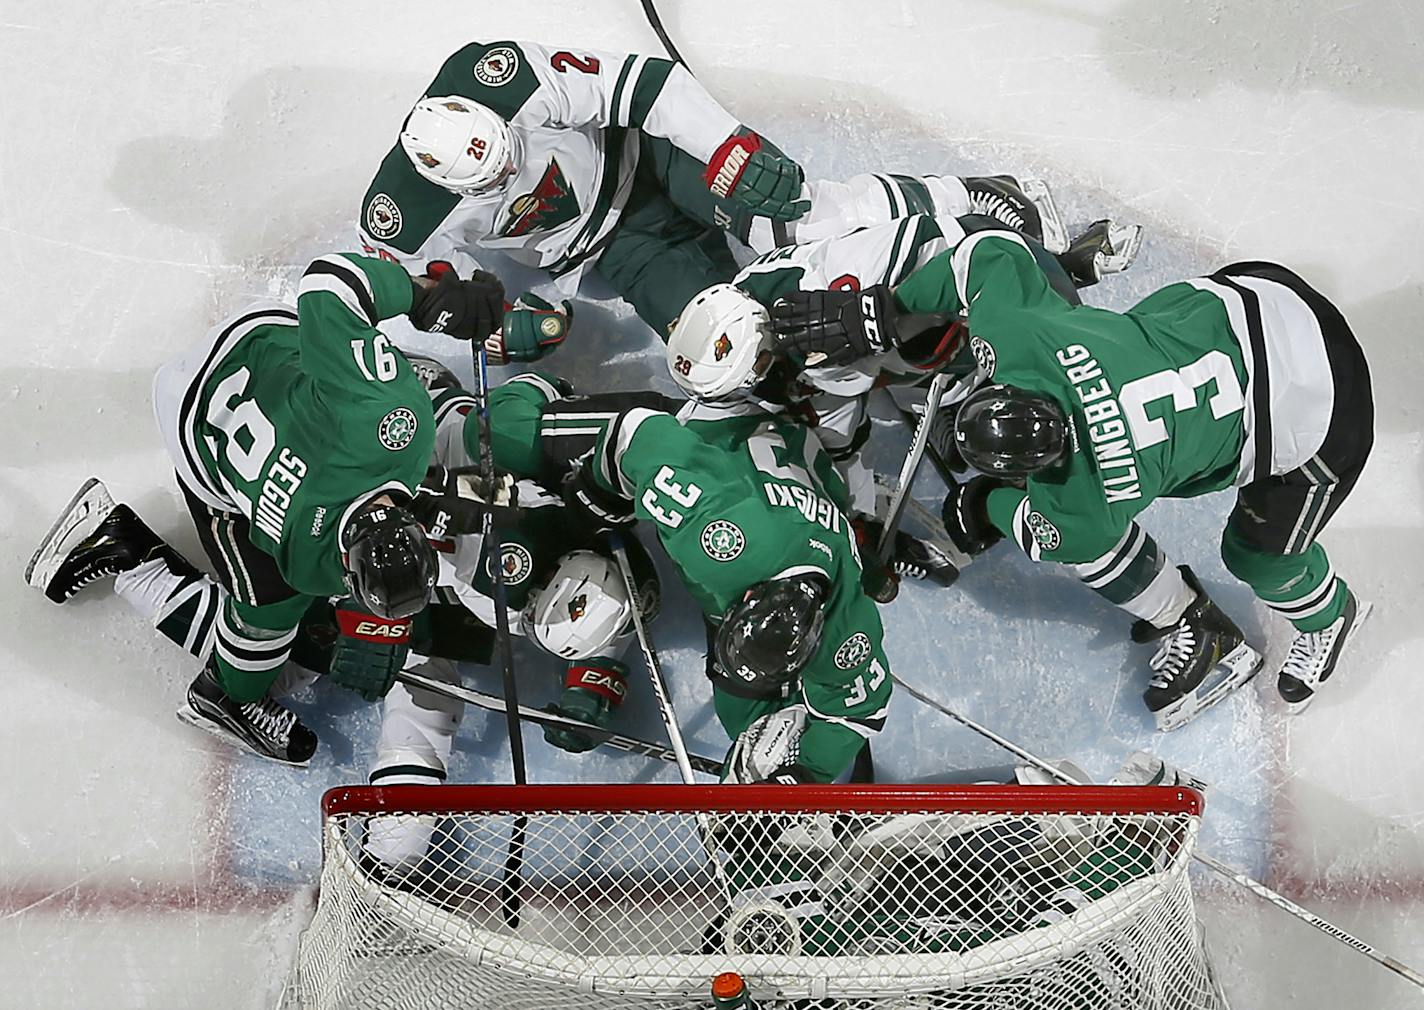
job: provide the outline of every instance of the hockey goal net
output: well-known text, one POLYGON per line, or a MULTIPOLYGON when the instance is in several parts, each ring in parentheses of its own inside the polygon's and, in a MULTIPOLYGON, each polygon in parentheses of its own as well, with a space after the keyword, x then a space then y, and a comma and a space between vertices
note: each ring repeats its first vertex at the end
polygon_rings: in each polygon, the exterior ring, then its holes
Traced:
POLYGON ((998 1008, 1083 1010, 1223 1008, 1195 914, 1186 866, 1198 831, 1201 795, 1180 788, 964 786, 351 786, 324 796, 324 859, 316 914, 302 938, 285 1005, 304 1008, 496 1008, 500 1010, 708 1008, 711 979, 726 970, 741 973, 757 1006, 833 1010, 998 1008))

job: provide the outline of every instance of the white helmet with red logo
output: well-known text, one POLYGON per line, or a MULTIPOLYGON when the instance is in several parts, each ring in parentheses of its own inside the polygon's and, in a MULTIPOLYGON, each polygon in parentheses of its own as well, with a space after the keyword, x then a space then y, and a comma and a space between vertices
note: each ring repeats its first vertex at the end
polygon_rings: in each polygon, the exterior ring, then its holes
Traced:
POLYGON ((423 98, 410 114, 400 135, 401 145, 420 176, 444 188, 465 197, 496 191, 514 175, 519 157, 517 138, 504 119, 480 104, 459 96, 423 98))
POLYGON ((524 630, 541 648, 564 659, 577 660, 608 654, 613 644, 631 629, 632 606, 621 574, 610 559, 591 550, 577 550, 564 556, 547 584, 534 593, 523 615, 524 630))
POLYGON ((703 401, 723 400, 751 388, 764 376, 776 353, 777 344, 771 330, 768 312, 760 303, 732 284, 723 283, 709 287, 694 297, 676 321, 666 347, 667 359, 674 381, 691 398, 703 401))

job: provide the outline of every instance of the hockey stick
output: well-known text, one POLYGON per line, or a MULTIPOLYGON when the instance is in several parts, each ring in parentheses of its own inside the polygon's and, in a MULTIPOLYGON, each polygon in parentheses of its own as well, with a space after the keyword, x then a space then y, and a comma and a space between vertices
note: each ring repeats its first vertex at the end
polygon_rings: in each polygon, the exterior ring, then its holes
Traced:
MULTIPOLYGON (((640 738, 617 733, 571 717, 537 709, 520 704, 517 711, 519 719, 535 725, 576 730, 595 741, 597 745, 674 764, 678 762, 675 752, 668 746, 640 738)), ((396 677, 402 683, 467 703, 491 712, 508 713, 508 704, 497 696, 473 689, 436 680, 417 673, 402 671, 396 677)), ((689 752, 688 757, 693 771, 719 777, 724 762, 689 752)))
POLYGON ((926 449, 931 424, 949 383, 949 375, 939 371, 933 377, 926 396, 925 409, 916 426, 909 453, 900 470, 899 483, 894 492, 884 522, 876 552, 882 563, 888 561, 909 494, 926 449))
MULTIPOLYGON (((1209 855, 1193 850, 1192 857, 1208 868, 1280 909, 1395 972, 1417 987, 1424 988, 1424 975, 1386 954, 1252 878, 1209 855)), ((894 684, 923 704, 951 718, 1042 771, 1069 785, 1087 785, 1031 752, 925 694, 892 674, 894 684)))
MULTIPOLYGON (((527 772, 513 663, 512 642, 507 613, 507 591, 504 579, 502 540, 494 523, 492 510, 487 510, 482 521, 482 544, 492 575, 496 633, 502 668, 502 685, 506 703, 506 725, 511 748, 513 778, 516 785, 527 784, 527 772)), ((527 816, 521 813, 515 817, 501 888, 501 906, 503 917, 512 930, 518 927, 521 902, 519 891, 527 829, 527 816)), ((480 441, 480 463, 491 481, 495 478, 493 456, 487 355, 482 343, 472 341, 472 355, 477 383, 477 405, 480 441)))
POLYGON ((664 27, 653 0, 641 0, 641 5, 650 26, 656 34, 668 55, 677 62, 687 67, 687 63, 675 46, 664 27))

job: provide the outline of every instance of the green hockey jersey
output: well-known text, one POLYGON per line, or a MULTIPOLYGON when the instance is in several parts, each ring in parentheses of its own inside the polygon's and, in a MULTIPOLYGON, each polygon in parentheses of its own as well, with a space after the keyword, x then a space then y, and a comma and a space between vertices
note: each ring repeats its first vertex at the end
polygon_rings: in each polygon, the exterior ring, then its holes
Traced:
POLYGON ((341 532, 349 518, 369 499, 389 490, 412 494, 428 467, 434 444, 434 422, 429 398, 407 361, 375 326, 379 321, 409 311, 412 282, 402 267, 362 256, 335 254, 314 260, 302 277, 296 309, 276 303, 254 306, 215 327, 198 347, 160 372, 155 387, 155 408, 181 481, 190 492, 214 510, 240 513, 249 520, 251 544, 274 557, 287 584, 300 593, 319 596, 344 593, 341 532))
MULTIPOLYGON (((882 728, 892 687, 877 606, 862 592, 860 562, 853 531, 844 514, 846 487, 814 437, 800 425, 765 415, 681 424, 670 414, 635 409, 609 430, 591 460, 601 481, 634 499, 637 517, 649 522, 703 613, 715 623, 754 583, 804 573, 821 573, 832 583, 820 648, 800 676, 798 700, 809 710, 800 744, 799 764, 828 782, 843 771, 870 736, 882 728)), ((746 726, 725 726, 734 739, 746 726)))
POLYGON ((1026 491, 998 488, 989 497, 990 518, 1033 558, 1080 564, 1099 559, 1118 544, 1134 517, 1158 497, 1192 497, 1291 470, 1315 452, 1329 423, 1330 381, 1318 324, 1301 328, 1297 298, 1283 286, 1259 282, 1262 325, 1251 326, 1232 290, 1210 278, 1174 284, 1155 292, 1122 314, 1089 306, 1071 306, 1051 290, 1022 239, 1010 232, 988 231, 972 234, 914 274, 895 291, 901 307, 908 312, 966 311, 973 353, 981 371, 995 381, 1045 394, 1056 400, 1069 416, 1070 453, 1065 463, 1029 477, 1026 491), (1268 369, 1273 380, 1267 396, 1264 378, 1268 369))
POLYGON ((447 59, 423 97, 461 96, 486 106, 510 123, 518 152, 516 174, 495 192, 464 198, 419 176, 398 141, 385 157, 364 198, 359 224, 364 250, 417 268, 433 259, 451 260, 464 274, 474 265, 473 248, 497 249, 517 261, 558 275, 569 273, 597 255, 617 223, 631 191, 639 154, 638 131, 665 139, 703 163, 739 125, 680 64, 664 59, 583 49, 565 49, 526 42, 501 42, 468 44, 447 59))

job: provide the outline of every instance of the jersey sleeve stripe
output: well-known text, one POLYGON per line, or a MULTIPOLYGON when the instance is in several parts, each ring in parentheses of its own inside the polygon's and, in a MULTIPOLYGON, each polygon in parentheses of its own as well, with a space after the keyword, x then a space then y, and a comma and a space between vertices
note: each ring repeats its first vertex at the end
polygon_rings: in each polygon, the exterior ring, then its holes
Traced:
POLYGON ((875 174, 871 177, 879 182, 885 192, 891 219, 904 216, 906 212, 904 200, 897 186, 893 185, 892 181, 889 177, 879 174, 875 174))
POLYGON ((635 83, 631 90, 628 125, 639 126, 645 123, 667 80, 675 65, 672 61, 658 58, 647 58, 636 78, 635 83))
POLYGON ((621 462, 639 426, 645 421, 659 413, 647 408, 633 408, 614 420, 604 435, 602 445, 596 461, 600 476, 609 487, 615 487, 630 496, 637 490, 625 477, 621 469, 621 462))
POLYGON ((1097 588, 1110 582, 1126 567, 1141 548, 1146 536, 1144 531, 1136 523, 1132 523, 1119 541, 1112 549, 1096 560, 1070 566, 1078 578, 1091 588, 1097 588))
POLYGON ((893 240, 889 260, 889 268, 884 282, 893 285, 900 283, 909 272, 912 244, 905 241, 911 224, 918 219, 910 217, 902 220, 893 240))
POLYGON ((906 175, 893 174, 888 177, 896 183, 911 213, 918 214, 933 214, 934 204, 928 188, 922 180, 906 175))
POLYGON ((369 280, 359 269, 337 256, 324 256, 311 263, 304 274, 299 291, 299 296, 316 291, 326 291, 337 295, 347 307, 373 327, 380 321, 369 280))
POLYGON ((1013 524, 1016 541, 1025 554, 1032 560, 1036 562, 1040 560, 1041 554, 1041 547, 1028 523, 1028 516, 1031 510, 1029 497, 1024 497, 1016 508, 1013 519, 1013 524))
POLYGON ((551 383, 538 374, 530 372, 515 376, 507 380, 505 385, 520 383, 532 386, 543 394, 548 402, 552 402, 562 398, 558 389, 551 383))
POLYGON ((1013 232, 1004 230, 986 230, 969 234, 956 246, 951 259, 956 288, 961 303, 967 311, 971 303, 968 289, 970 266, 973 252, 983 241, 991 239, 1006 240, 1018 245, 1028 252, 1028 247, 1021 236, 1013 232))

